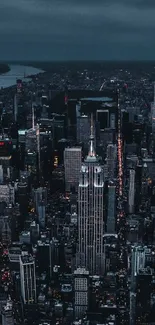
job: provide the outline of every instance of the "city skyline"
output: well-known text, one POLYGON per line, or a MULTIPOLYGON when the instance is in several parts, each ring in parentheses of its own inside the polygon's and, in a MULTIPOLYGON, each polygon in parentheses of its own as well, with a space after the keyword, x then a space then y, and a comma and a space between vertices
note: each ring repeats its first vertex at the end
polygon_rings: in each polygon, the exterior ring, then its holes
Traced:
POLYGON ((2 0, 0 6, 0 29, 1 47, 0 60, 63 60, 137 60, 153 60, 155 52, 154 39, 155 21, 154 23, 155 3, 152 1, 140 1, 136 0, 128 1, 117 0, 103 1, 99 0, 95 1, 73 1, 69 0, 65 1, 17 0, 13 1, 7 0, 2 0))

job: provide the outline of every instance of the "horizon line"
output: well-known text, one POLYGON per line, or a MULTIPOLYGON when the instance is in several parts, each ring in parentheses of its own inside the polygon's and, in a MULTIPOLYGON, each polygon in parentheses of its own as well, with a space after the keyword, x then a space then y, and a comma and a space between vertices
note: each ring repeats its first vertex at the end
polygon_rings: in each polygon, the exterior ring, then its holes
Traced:
POLYGON ((89 60, 83 59, 72 59, 62 60, 54 59, 50 60, 26 59, 22 59, 16 60, 18 59, 10 60, 1 60, 0 58, 0 63, 3 63, 8 64, 16 62, 16 63, 25 62, 42 63, 59 63, 64 62, 62 63, 78 62, 82 62, 87 63, 85 62, 91 63, 96 62, 94 63, 111 62, 115 63, 124 62, 133 62, 138 63, 140 62, 155 63, 155 58, 154 60, 140 59, 87 59, 89 60))

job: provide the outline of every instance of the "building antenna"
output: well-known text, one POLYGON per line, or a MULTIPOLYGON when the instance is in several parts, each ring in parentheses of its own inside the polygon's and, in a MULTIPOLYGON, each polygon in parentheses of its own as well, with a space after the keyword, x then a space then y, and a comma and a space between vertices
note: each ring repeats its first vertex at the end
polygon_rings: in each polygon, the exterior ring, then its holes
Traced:
POLYGON ((34 106, 32 101, 32 128, 34 131, 35 127, 34 114, 34 106))
POLYGON ((40 178, 41 166, 40 151, 40 128, 38 123, 36 126, 36 132, 37 142, 37 146, 38 160, 38 164, 39 176, 39 180, 40 178))
POLYGON ((91 113, 91 119, 90 134, 90 145, 89 149, 88 156, 93 157, 97 156, 96 155, 94 147, 94 124, 93 117, 93 113, 91 113))

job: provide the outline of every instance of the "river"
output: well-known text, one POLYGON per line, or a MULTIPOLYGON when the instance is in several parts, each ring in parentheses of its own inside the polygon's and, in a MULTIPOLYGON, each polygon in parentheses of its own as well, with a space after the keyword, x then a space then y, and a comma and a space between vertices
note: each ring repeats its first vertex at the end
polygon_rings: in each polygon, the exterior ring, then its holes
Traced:
POLYGON ((5 73, 0 75, 0 89, 1 87, 6 88, 12 86, 16 84, 16 80, 18 79, 22 79, 23 81, 27 81, 31 80, 29 79, 24 78, 27 76, 34 75, 44 72, 44 71, 30 66, 14 65, 9 65, 10 69, 11 70, 5 73))

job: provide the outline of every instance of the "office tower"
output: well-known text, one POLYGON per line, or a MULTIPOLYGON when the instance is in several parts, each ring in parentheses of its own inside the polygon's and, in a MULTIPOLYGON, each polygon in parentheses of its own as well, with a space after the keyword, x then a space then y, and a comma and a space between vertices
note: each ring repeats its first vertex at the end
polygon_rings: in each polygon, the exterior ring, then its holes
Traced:
POLYGON ((135 243, 138 243, 139 239, 140 231, 139 232, 140 228, 140 224, 139 220, 136 216, 131 214, 132 215, 129 215, 126 219, 126 240, 130 242, 131 244, 131 245, 135 243))
POLYGON ((93 123, 93 119, 91 116, 91 127, 90 146, 88 154, 84 162, 81 167, 80 175, 80 179, 78 191, 78 241, 77 266, 84 267, 92 274, 101 274, 104 272, 103 243, 104 226, 103 211, 103 195, 104 187, 103 170, 98 161, 95 151, 94 146, 93 123))
POLYGON ((55 114, 53 118, 52 125, 52 129, 54 144, 54 149, 57 145, 58 141, 65 137, 65 115, 61 115, 55 114))
POLYGON ((146 262, 145 253, 146 247, 139 246, 135 246, 132 250, 131 261, 131 291, 134 292, 135 292, 136 280, 137 272, 138 274, 139 270, 144 268, 145 266, 145 260, 146 262))
POLYGON ((88 286, 89 276, 89 272, 84 268, 77 268, 74 272, 74 290, 75 304, 74 302, 75 310, 75 318, 81 319, 85 314, 88 308, 88 291, 89 287, 88 286))
POLYGON ((2 325, 14 325, 15 323, 14 324, 13 309, 13 304, 11 300, 12 299, 8 299, 6 304, 2 309, 2 325))
POLYGON ((10 221, 8 216, 3 216, 3 221, 1 230, 2 240, 3 245, 8 246, 11 242, 11 230, 10 221))
POLYGON ((35 267, 35 263, 33 257, 27 252, 22 252, 21 256, 20 257, 20 271, 21 289, 21 294, 24 304, 28 304, 35 303, 36 299, 36 284, 35 267))
POLYGON ((116 121, 115 114, 113 113, 111 114, 110 115, 110 127, 111 129, 115 129, 115 125, 116 121))
POLYGON ((6 202, 7 205, 12 204, 14 204, 15 200, 15 188, 10 184, 6 185, 0 185, 0 202, 6 202))
POLYGON ((37 264, 39 268, 38 269, 39 274, 41 274, 45 272, 47 272, 47 274, 50 274, 50 241, 48 238, 41 238, 41 239, 37 241, 37 255, 36 253, 37 264))
POLYGON ((129 187, 128 202, 128 209, 129 213, 134 213, 135 204, 134 200, 135 202, 134 198, 135 200, 135 171, 134 169, 130 169, 129 176, 129 187))
POLYGON ((25 219, 27 215, 28 211, 28 186, 26 182, 19 182, 18 185, 18 192, 17 190, 18 202, 19 204, 21 217, 19 221, 21 229, 22 227, 23 229, 25 219))
POLYGON ((38 211, 38 208, 42 202, 43 202, 46 207, 47 203, 47 188, 41 187, 40 187, 36 189, 35 192, 35 199, 36 211, 38 211))
POLYGON ((81 115, 81 101, 79 101, 76 105, 76 119, 78 119, 81 115))
MULTIPOLYGON (((39 174, 41 169, 40 154, 40 130, 39 125, 38 123, 35 127, 34 124, 34 108, 32 107, 33 112, 32 115, 32 125, 33 127, 27 131, 26 136, 25 142, 26 154, 30 156, 30 157, 34 155, 34 153, 36 153, 38 158, 38 168, 39 174)), ((36 164, 35 165, 36 167, 36 164)))
POLYGON ((110 234, 114 234, 115 232, 115 222, 116 214, 115 216, 116 210, 116 187, 114 183, 112 182, 110 182, 108 186, 108 203, 107 220, 107 233, 110 234))
POLYGON ((47 189, 45 188, 39 187, 41 188, 38 188, 35 192, 35 197, 36 211, 38 215, 38 219, 40 226, 44 228, 45 226, 46 211, 47 199, 47 189))
POLYGON ((99 122, 100 126, 100 131, 102 131, 106 128, 109 128, 109 109, 98 109, 96 112, 96 120, 99 122))
POLYGON ((26 138, 25 147, 27 151, 34 152, 32 151, 36 152, 37 150, 37 141, 36 130, 36 126, 34 129, 32 128, 28 130, 26 134, 26 138))
POLYGON ((131 325, 135 325, 136 309, 136 293, 132 292, 130 292, 130 320, 129 324, 131 325))
POLYGON ((37 152, 26 152, 25 157, 25 169, 31 173, 32 174, 36 174, 37 172, 37 152))
POLYGON ((34 221, 33 220, 30 226, 30 230, 31 238, 32 243, 36 243, 39 237, 39 224, 38 224, 34 221))
POLYGON ((0 184, 3 184, 3 167, 4 166, 0 165, 0 184))
POLYGON ((10 178, 11 161, 12 157, 12 141, 6 134, 2 134, 1 136, 0 134, 0 165, 2 165, 3 169, 3 175, 5 181, 5 178, 10 178))
POLYGON ((108 174, 108 178, 109 180, 113 180, 115 177, 116 167, 117 153, 117 149, 116 145, 112 144, 108 144, 107 149, 106 158, 107 170, 108 174))
POLYGON ((76 192, 78 189, 79 178, 81 165, 82 159, 82 150, 81 148, 73 147, 71 148, 66 148, 64 151, 64 158, 65 176, 65 183, 66 191, 71 191, 72 188, 74 188, 76 192))
POLYGON ((45 207, 44 202, 41 202, 39 206, 38 207, 38 220, 40 227, 44 228, 45 227, 46 215, 45 207))
POLYGON ((78 143, 82 143, 84 147, 84 148, 88 150, 88 148, 89 142, 88 142, 90 130, 90 120, 88 116, 86 115, 82 115, 77 118, 77 141, 78 143))
POLYGON ((55 267, 60 266, 64 259, 62 258, 64 250, 63 250, 61 245, 59 241, 58 239, 57 241, 57 239, 53 237, 51 241, 50 240, 49 255, 50 261, 49 265, 50 269, 50 277, 52 277, 52 276, 55 271, 54 272, 55 267))
POLYGON ((153 275, 152 269, 148 268, 143 268, 145 269, 140 269, 138 272, 136 282, 136 316, 135 323, 136 325, 143 324, 149 324, 153 323, 151 321, 155 322, 154 321, 155 319, 153 316, 153 319, 150 319, 151 305, 151 293, 153 293, 152 286, 153 288, 153 283, 152 279, 153 275))

